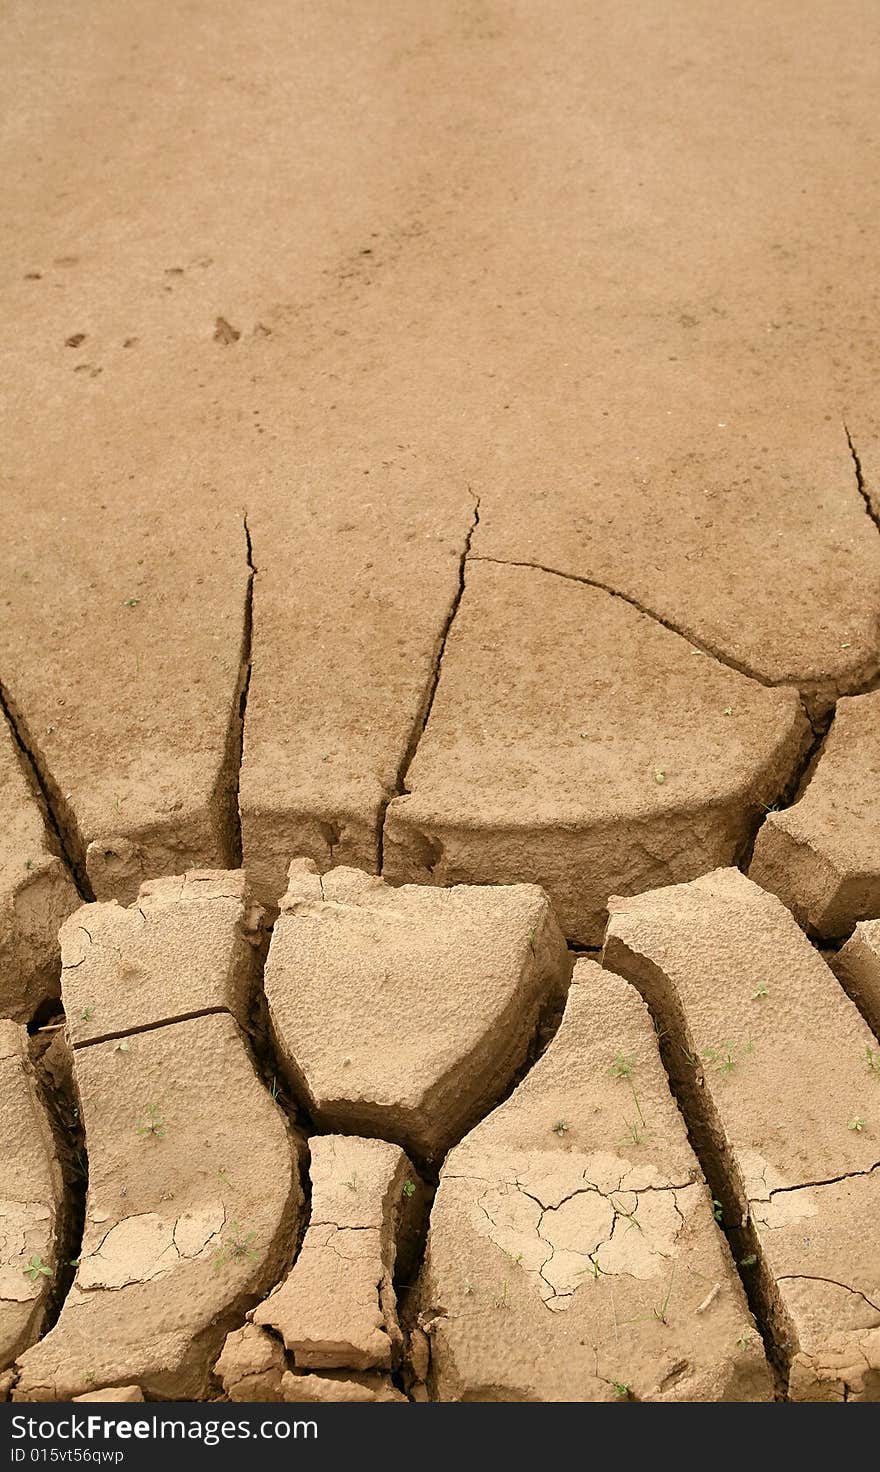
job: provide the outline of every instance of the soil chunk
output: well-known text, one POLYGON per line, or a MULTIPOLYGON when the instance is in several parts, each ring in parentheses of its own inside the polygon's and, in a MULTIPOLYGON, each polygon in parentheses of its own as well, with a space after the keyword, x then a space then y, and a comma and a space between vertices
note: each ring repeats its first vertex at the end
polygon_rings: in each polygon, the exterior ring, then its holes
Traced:
POLYGON ((277 1050, 294 1089, 304 1094, 311 1115, 327 1129, 354 1129, 396 1140, 420 1156, 437 1157, 499 1097, 523 1061, 543 1008, 563 998, 571 968, 570 957, 546 896, 534 885, 437 889, 414 885, 392 888, 381 879, 350 868, 337 868, 320 878, 312 861, 300 860, 290 865, 290 883, 272 939, 264 981, 277 1050))
POLYGON ((209 1011, 228 1009, 244 1027, 257 985, 255 943, 259 938, 261 911, 250 903, 244 872, 197 871, 143 883, 136 900, 126 909, 114 901, 82 906, 61 929, 62 986, 70 1033, 76 1046, 209 1011))
POLYGON ((56 1224, 61 1209, 62 1180, 51 1129, 28 1062, 26 1032, 11 1021, 1 1021, 0 1026, 0 1371, 4 1371, 22 1350, 37 1339, 58 1268, 56 1257, 56 1224))
POLYGON ((586 959, 578 960, 562 1024, 545 1054, 506 1102, 475 1128, 447 1157, 431 1216, 427 1255, 420 1286, 421 1318, 431 1340, 430 1384, 439 1400, 581 1401, 644 1400, 760 1400, 770 1398, 770 1380, 762 1348, 703 1180, 661 1066, 650 1018, 635 990, 586 959))
POLYGON ((251 1315, 253 1325, 271 1327, 281 1337, 296 1369, 392 1370, 399 1359, 402 1343, 393 1284, 399 1237, 405 1230, 405 1219, 416 1210, 422 1195, 421 1183, 402 1150, 383 1141, 330 1135, 311 1138, 311 1217, 299 1255, 288 1276, 251 1315))
POLYGON ((758 884, 778 895, 803 925, 821 937, 831 939, 847 936, 858 921, 880 917, 880 690, 862 696, 841 699, 825 744, 805 791, 793 805, 781 811, 769 813, 757 837, 749 874, 758 884))
POLYGON ((667 1059, 728 1224, 739 1230, 744 1269, 755 1274, 755 1286, 796 1399, 876 1398, 880 1379, 880 1300, 875 1226, 880 1198, 880 1081, 875 1065, 877 1040, 781 902, 735 870, 721 870, 694 882, 627 899, 613 899, 603 962, 636 984, 668 1036, 667 1059))
POLYGON ((26 1024, 42 1001, 58 994, 59 947, 58 926, 80 902, 73 880, 64 863, 49 848, 43 814, 33 789, 22 769, 19 752, 6 721, 0 716, 0 1015, 26 1024))
POLYGON ((87 937, 79 965, 70 960, 62 978, 67 1009, 94 1012, 80 1021, 98 1025, 74 1047, 73 1061, 90 1161, 85 1227, 75 1280, 52 1331, 21 1358, 16 1398, 38 1400, 66 1399, 103 1386, 138 1384, 148 1397, 195 1399, 207 1393, 211 1368, 226 1334, 279 1277, 295 1240, 302 1203, 294 1140, 286 1120, 260 1081, 239 1025, 226 1009, 170 1021, 195 997, 232 1009, 242 1002, 241 970, 249 949, 244 931, 246 895, 239 875, 190 874, 146 888, 143 911, 101 904, 81 910, 64 945, 77 943, 74 932, 96 915, 95 938, 87 937), (144 990, 134 1026, 122 1036, 126 971, 132 991, 140 977, 144 990), (90 1002, 82 1007, 86 973, 90 1002))
MULTIPOLYGON (((856 925, 853 935, 836 955, 828 959, 832 969, 871 1027, 880 1040, 880 921, 863 921, 856 925)), ((880 1049, 878 1049, 878 1069, 880 1069, 880 1049)))

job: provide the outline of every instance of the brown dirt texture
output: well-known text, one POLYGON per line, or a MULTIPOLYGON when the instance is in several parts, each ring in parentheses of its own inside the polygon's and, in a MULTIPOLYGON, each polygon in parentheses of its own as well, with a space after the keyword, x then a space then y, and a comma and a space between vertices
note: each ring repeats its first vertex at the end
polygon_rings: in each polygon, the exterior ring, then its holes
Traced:
POLYGON ((358 0, 8 1, 0 14, 0 312, 0 589, 0 1400, 31 1401, 503 1402, 880 1401, 880 412, 877 408, 880 11, 870 0, 664 0, 358 0))

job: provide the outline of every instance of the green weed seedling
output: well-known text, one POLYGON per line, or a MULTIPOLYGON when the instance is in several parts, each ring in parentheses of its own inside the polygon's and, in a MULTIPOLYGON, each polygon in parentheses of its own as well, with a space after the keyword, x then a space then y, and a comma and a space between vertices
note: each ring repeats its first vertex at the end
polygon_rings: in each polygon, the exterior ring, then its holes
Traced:
POLYGON ((635 1089, 630 1080, 630 1087, 637 1117, 634 1121, 624 1119, 626 1131, 626 1141, 637 1146, 644 1143, 648 1135, 648 1127, 635 1089))
POLYGON ((848 1123, 849 1130, 856 1132, 863 1132, 866 1126, 866 1120, 861 1116, 854 1116, 848 1123))
POLYGON ((880 1050, 867 1046, 865 1050, 866 1062, 869 1070, 880 1078, 880 1050))
POLYGON ((146 1118, 138 1123, 137 1132, 140 1137, 161 1139, 165 1137, 166 1129, 165 1122, 156 1104, 149 1104, 146 1109, 146 1118))
POLYGON ((615 1395, 621 1399, 628 1399, 630 1396, 630 1388, 626 1383, 614 1381, 612 1384, 612 1389, 615 1395))
POLYGON ((567 1121, 563 1120, 558 1120, 552 1127, 552 1132, 556 1134, 559 1138, 563 1138, 569 1129, 569 1125, 567 1121))
POLYGON ((348 1179, 346 1179, 344 1183, 348 1189, 354 1192, 358 1190, 358 1184, 356 1172, 353 1171, 348 1179))
POLYGON ((758 999, 763 998, 769 995, 769 989, 765 982, 761 981, 758 985, 755 991, 752 995, 752 999, 758 999))
POLYGON ((620 1050, 616 1053, 609 1070, 613 1077, 620 1079, 629 1079, 634 1071, 634 1055, 625 1055, 620 1050))
POLYGON ((493 1301, 496 1308, 501 1308, 506 1309, 510 1307, 509 1296, 509 1282, 505 1279, 502 1286, 502 1291, 500 1296, 496 1295, 493 1301))
POLYGON ((242 1235, 242 1229, 237 1222, 233 1221, 229 1223, 229 1230, 226 1239, 214 1254, 213 1264, 216 1271, 228 1262, 246 1259, 257 1260, 258 1255, 251 1245, 255 1236, 255 1232, 250 1232, 246 1236, 242 1235))
POLYGON ((647 1137, 647 1133, 642 1124, 638 1121, 632 1121, 624 1120, 626 1131, 625 1142, 637 1146, 643 1145, 647 1137))
POLYGON ((34 1254, 30 1258, 26 1267, 23 1271, 25 1275, 29 1277, 34 1284, 41 1277, 51 1278, 53 1276, 51 1268, 44 1263, 40 1255, 34 1254))
POLYGON ((712 1047, 704 1050, 701 1056, 703 1061, 724 1076, 729 1076, 741 1061, 742 1057, 752 1052, 754 1043, 750 1040, 739 1048, 727 1041, 718 1047, 712 1047))
POLYGON ((413 1197, 415 1193, 415 1185, 410 1179, 404 1182, 402 1190, 403 1192, 403 1196, 408 1199, 413 1197))
POLYGON ((660 1305, 652 1310, 653 1315, 656 1320, 664 1325, 668 1325, 668 1310, 672 1292, 674 1280, 675 1270, 673 1265, 666 1294, 660 1305))
POLYGON ((636 1204, 630 1212, 624 1210, 619 1204, 615 1202, 612 1195, 609 1199, 610 1203, 615 1214, 623 1219, 628 1223, 627 1230, 634 1228, 641 1232, 643 1229, 637 1218, 636 1214, 638 1209, 638 1198, 636 1204))

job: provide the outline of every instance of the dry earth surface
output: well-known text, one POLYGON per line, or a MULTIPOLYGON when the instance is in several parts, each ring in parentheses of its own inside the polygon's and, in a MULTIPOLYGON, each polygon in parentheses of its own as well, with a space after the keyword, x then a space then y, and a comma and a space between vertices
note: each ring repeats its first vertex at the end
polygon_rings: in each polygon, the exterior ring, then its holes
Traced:
POLYGON ((0 534, 0 1396, 17 1399, 514 1400, 880 1400, 880 687, 880 413, 876 405, 879 11, 869 0, 738 0, 731 6, 603 0, 256 0, 2 1, 2 458, 0 534))

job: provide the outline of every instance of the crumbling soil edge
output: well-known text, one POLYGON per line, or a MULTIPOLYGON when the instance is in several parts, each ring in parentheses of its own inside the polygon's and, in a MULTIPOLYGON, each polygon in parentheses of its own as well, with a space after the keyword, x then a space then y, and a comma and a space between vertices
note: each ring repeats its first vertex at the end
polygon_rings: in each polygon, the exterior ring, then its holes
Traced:
POLYGON ((465 587, 465 572, 474 533, 479 523, 480 499, 477 495, 474 502, 473 514, 465 535, 460 555, 458 584, 436 642, 432 667, 418 712, 412 726, 405 749, 398 767, 394 790, 384 798, 378 813, 376 838, 377 850, 377 873, 382 874, 384 855, 384 832, 386 813, 391 800, 406 793, 406 778, 429 719, 439 683, 443 658, 451 629, 461 603, 465 587))
POLYGON ((87 1149, 73 1063, 73 1053, 66 1029, 66 1021, 62 1009, 59 1020, 37 1031, 29 1039, 29 1057, 40 1103, 51 1128, 61 1172, 61 1195, 57 1204, 55 1242, 56 1270, 40 1333, 41 1340, 54 1327, 76 1275, 85 1224, 89 1170, 87 1149), (50 1069, 45 1062, 46 1034, 50 1034, 48 1045, 63 1050, 63 1062, 60 1069, 50 1069))
POLYGON ((799 759, 795 763, 775 803, 767 807, 764 813, 758 817, 747 839, 737 854, 736 865, 744 874, 748 874, 758 836, 771 813, 785 810, 797 803, 807 790, 823 752, 836 715, 836 702, 824 716, 812 717, 802 698, 801 703, 814 737, 805 746, 799 759))
POLYGON ((49 849, 63 861, 82 901, 94 901, 94 895, 86 872, 85 848, 72 811, 61 793, 28 729, 27 725, 14 703, 5 685, 0 680, 0 708, 18 750, 21 767, 39 805, 43 817, 49 849))

